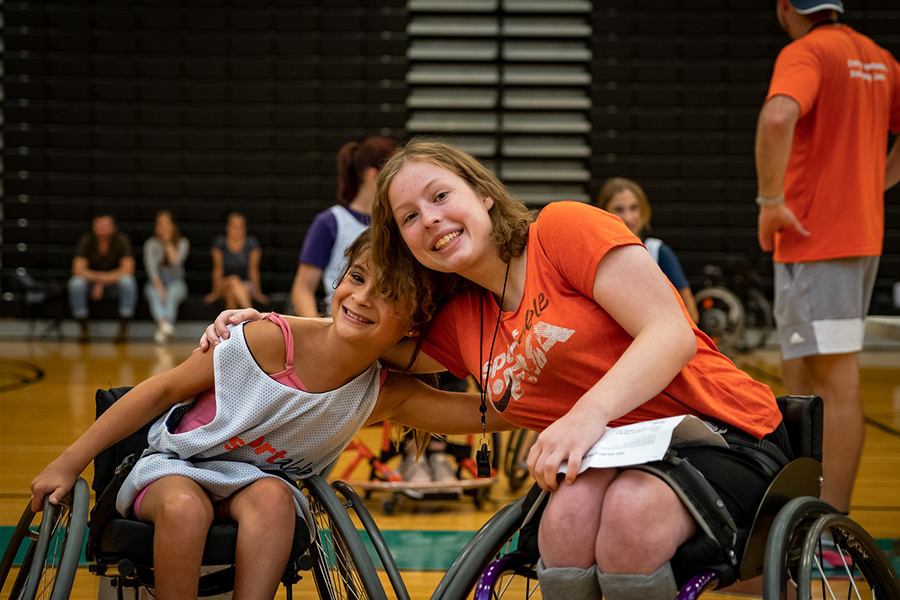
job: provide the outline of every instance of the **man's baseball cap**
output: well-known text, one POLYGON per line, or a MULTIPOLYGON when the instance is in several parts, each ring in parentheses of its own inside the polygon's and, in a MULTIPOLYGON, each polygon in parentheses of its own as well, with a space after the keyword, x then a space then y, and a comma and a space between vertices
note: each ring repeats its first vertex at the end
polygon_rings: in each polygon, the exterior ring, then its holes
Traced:
POLYGON ((844 11, 842 0, 790 0, 791 4, 799 14, 806 14, 831 9, 843 13, 844 11))

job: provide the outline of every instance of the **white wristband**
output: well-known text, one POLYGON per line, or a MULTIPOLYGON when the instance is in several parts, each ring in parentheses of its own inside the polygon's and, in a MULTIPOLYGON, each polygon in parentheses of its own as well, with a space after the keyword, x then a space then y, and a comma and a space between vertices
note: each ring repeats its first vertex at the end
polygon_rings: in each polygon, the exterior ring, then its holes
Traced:
POLYGON ((760 206, 776 206, 784 202, 784 196, 785 195, 781 194, 777 196, 770 198, 762 196, 756 196, 755 202, 760 206))

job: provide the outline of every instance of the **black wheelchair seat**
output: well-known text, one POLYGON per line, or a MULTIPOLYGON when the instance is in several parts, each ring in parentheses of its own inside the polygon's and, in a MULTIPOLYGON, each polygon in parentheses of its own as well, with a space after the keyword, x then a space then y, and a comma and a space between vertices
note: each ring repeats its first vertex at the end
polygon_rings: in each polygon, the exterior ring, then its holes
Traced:
MULTIPOLYGON (((106 524, 102 534, 93 549, 94 556, 101 561, 108 557, 126 556, 138 566, 152 567, 153 561, 153 543, 154 529, 152 524, 129 519, 114 519, 106 524)), ((205 544, 202 561, 204 565, 225 565, 234 563, 238 527, 236 523, 214 524, 210 529, 205 544)), ((308 549, 311 541, 308 528, 303 518, 297 517, 291 555, 300 555, 308 549)))

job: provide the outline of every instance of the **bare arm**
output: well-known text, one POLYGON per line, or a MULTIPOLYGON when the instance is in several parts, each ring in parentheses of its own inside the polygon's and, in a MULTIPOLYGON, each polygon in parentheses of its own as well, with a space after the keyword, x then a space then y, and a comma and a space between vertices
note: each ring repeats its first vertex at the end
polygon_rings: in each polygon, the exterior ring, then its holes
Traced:
POLYGON ((224 274, 224 269, 223 256, 221 250, 214 248, 212 248, 211 253, 213 263, 212 276, 212 291, 206 296, 205 301, 209 303, 214 301, 220 297, 220 290, 221 284, 224 274))
MULTIPOLYGON (((774 198, 783 194, 785 176, 790 155, 795 127, 800 114, 800 105, 793 99, 787 96, 778 95, 769 99, 763 107, 758 122, 755 152, 759 195, 768 198, 774 198)), ((783 202, 775 206, 760 206, 758 222, 758 238, 760 246, 764 251, 773 251, 775 233, 785 227, 790 226, 806 236, 808 233, 790 209, 783 202)))
POLYGON ((91 282, 107 285, 117 282, 123 275, 133 275, 135 271, 135 262, 133 257, 124 257, 120 259, 118 268, 111 271, 98 271, 90 269, 88 259, 84 257, 74 257, 72 267, 72 275, 82 277, 91 282))
POLYGON ((31 485, 33 510, 38 511, 42 509, 43 499, 46 494, 51 494, 50 503, 57 504, 73 486, 76 479, 97 454, 139 429, 163 411, 180 401, 187 399, 214 386, 213 353, 195 353, 185 361, 173 369, 142 382, 100 416, 81 436, 35 478, 31 485))
POLYGON ((263 294, 261 286, 260 266, 262 250, 258 248, 251 251, 249 256, 248 273, 249 280, 254 284, 254 297, 258 300, 264 302, 268 301, 267 297, 263 294))
MULTIPOLYGON (((481 433, 480 395, 471 393, 449 392, 435 389, 408 375, 393 372, 388 375, 387 380, 381 390, 375 407, 367 421, 367 425, 385 420, 391 420, 419 430, 440 434, 481 433)), ((486 431, 491 432, 515 429, 516 427, 504 420, 496 410, 489 408, 485 415, 486 421, 486 431)))
POLYGON ((561 462, 567 459, 569 466, 566 482, 574 482, 584 453, 602 436, 608 423, 636 408, 660 393, 694 356, 697 348, 696 338, 668 281, 648 253, 639 246, 624 246, 611 251, 599 262, 593 288, 594 300, 622 327, 635 339, 603 377, 582 396, 569 412, 542 432, 528 457, 529 468, 542 488, 552 490, 557 488, 556 473, 561 462))
POLYGON ((696 303, 690 288, 686 287, 678 291, 692 320, 696 325, 699 321, 699 314, 696 303))
POLYGON ((299 266, 292 285, 291 296, 294 311, 297 316, 306 317, 316 317, 320 316, 317 306, 315 294, 323 274, 323 270, 308 264, 301 264, 299 266))
POLYGON ((890 189, 900 181, 900 135, 898 135, 888 155, 886 165, 885 186, 885 190, 890 189))
MULTIPOLYGON (((199 341, 199 351, 205 352, 230 336, 226 326, 247 321, 256 321, 262 318, 263 314, 252 308, 244 309, 231 309, 221 312, 213 324, 209 325, 199 341)), ((415 350, 416 341, 411 338, 406 338, 391 348, 380 357, 381 362, 393 370, 406 372, 411 358, 415 350)), ((416 374, 441 372, 448 370, 436 360, 420 351, 415 361, 407 372, 416 374)))
POLYGON ((415 362, 406 370, 415 351, 416 341, 414 338, 407 338, 399 342, 380 357, 382 363, 395 370, 417 374, 432 373, 447 371, 448 370, 436 360, 421 351, 417 354, 415 362))

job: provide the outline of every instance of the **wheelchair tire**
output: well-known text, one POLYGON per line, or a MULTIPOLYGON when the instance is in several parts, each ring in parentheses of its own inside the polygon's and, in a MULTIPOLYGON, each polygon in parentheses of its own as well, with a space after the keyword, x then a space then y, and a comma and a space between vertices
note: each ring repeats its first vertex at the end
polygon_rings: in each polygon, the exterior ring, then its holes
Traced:
POLYGON ((313 563, 313 576, 321 598, 327 600, 357 599, 386 600, 386 594, 358 531, 331 486, 317 475, 303 481, 315 521, 316 533, 309 550, 313 563))
POLYGON ((817 519, 823 515, 838 514, 835 508, 817 498, 806 496, 790 500, 777 514, 770 529, 766 545, 763 573, 763 600, 780 600, 794 597, 793 590, 797 580, 797 570, 802 544, 805 539, 806 533, 817 519))
POLYGON ((811 598, 814 590, 821 588, 822 598, 835 598, 838 593, 843 597, 861 599, 865 597, 880 600, 900 600, 900 579, 876 541, 858 524, 842 514, 827 514, 818 518, 809 529, 803 542, 797 568, 798 598, 811 598), (822 551, 827 551, 830 559, 827 563, 822 551), (822 545, 826 537, 830 543, 822 545))
POLYGON ((756 289, 749 289, 744 302, 744 322, 743 333, 737 346, 738 351, 748 352, 764 346, 774 328, 774 320, 772 307, 770 302, 763 293, 756 289))
POLYGON ((695 300, 699 315, 698 328, 709 336, 720 350, 724 352, 739 348, 744 334, 745 316, 743 304, 738 296, 728 289, 720 286, 701 289, 695 296, 695 300))
POLYGON ((509 439, 505 461, 506 472, 509 488, 514 492, 520 489, 529 477, 529 472, 527 462, 528 453, 536 438, 538 433, 525 429, 520 429, 512 433, 509 439))
POLYGON ((345 506, 353 509, 366 531, 392 587, 397 600, 410 600, 410 596, 397 566, 381 532, 367 508, 353 488, 348 484, 342 481, 335 481, 332 485, 333 489, 345 498, 345 506))
POLYGON ((2 588, 17 552, 26 538, 32 540, 8 597, 12 600, 34 600, 38 598, 53 600, 64 600, 69 598, 85 538, 90 498, 86 480, 79 478, 70 494, 56 506, 49 504, 49 497, 45 499, 42 519, 36 534, 29 532, 29 526, 36 515, 27 507, 14 533, 0 567, 0 588, 2 588))
POLYGON ((430 600, 461 600, 469 596, 487 565, 501 554, 506 554, 505 549, 512 541, 514 535, 519 529, 526 514, 524 504, 525 496, 502 509, 484 525, 465 546, 442 579, 430 600))
POLYGON ((521 598, 525 600, 537 600, 542 597, 535 571, 535 560, 517 553, 513 553, 502 557, 488 565, 476 585, 473 600, 495 600, 521 598))

